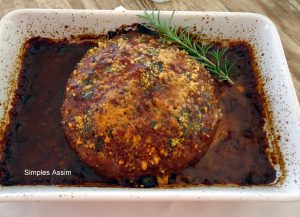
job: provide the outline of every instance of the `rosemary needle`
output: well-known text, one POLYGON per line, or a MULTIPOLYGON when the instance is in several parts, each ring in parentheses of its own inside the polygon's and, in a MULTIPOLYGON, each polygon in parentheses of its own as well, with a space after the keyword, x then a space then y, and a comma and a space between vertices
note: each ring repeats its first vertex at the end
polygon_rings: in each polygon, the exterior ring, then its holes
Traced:
POLYGON ((153 10, 152 13, 148 13, 145 11, 143 15, 138 16, 146 21, 145 27, 149 28, 154 31, 159 33, 165 41, 168 41, 176 44, 179 48, 183 49, 188 52, 190 56, 197 60, 206 67, 206 69, 220 81, 227 81, 231 85, 235 84, 230 78, 230 72, 235 62, 230 63, 226 55, 228 48, 219 48, 215 50, 211 50, 213 44, 206 44, 199 41, 202 34, 198 33, 195 40, 194 34, 192 35, 189 27, 181 28, 180 30, 177 26, 172 27, 171 24, 175 11, 174 10, 169 20, 164 22, 160 20, 160 12, 156 13, 155 14, 153 10))

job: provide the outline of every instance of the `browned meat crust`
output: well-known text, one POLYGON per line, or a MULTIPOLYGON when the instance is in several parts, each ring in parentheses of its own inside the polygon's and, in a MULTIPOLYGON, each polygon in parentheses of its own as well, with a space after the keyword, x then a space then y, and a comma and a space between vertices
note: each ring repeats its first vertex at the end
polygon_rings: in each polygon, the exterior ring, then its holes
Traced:
POLYGON ((159 39, 138 33, 129 33, 104 42, 99 42, 99 47, 89 50, 72 74, 67 84, 64 101, 61 110, 66 137, 71 147, 75 149, 81 159, 98 173, 110 178, 134 180, 143 175, 150 175, 161 177, 180 170, 195 162, 207 151, 221 115, 215 95, 212 79, 202 65, 174 46, 166 43, 162 43, 159 39))

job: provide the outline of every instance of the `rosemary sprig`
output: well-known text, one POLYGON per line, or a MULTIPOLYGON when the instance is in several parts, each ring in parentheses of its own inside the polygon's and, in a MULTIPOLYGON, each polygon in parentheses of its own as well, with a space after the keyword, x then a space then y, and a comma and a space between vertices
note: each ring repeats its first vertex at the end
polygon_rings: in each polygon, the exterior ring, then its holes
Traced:
POLYGON ((154 31, 159 33, 165 41, 168 41, 177 44, 178 47, 187 51, 193 58, 197 60, 204 65, 209 72, 215 76, 221 81, 227 81, 231 85, 235 84, 230 78, 230 72, 235 62, 230 63, 225 53, 227 52, 228 48, 219 48, 215 50, 211 50, 213 44, 207 44, 200 40, 202 33, 198 33, 195 39, 195 34, 192 36, 190 27, 181 28, 174 26, 172 28, 171 23, 175 12, 174 10, 172 14, 168 21, 161 21, 160 16, 160 12, 156 13, 152 12, 153 13, 148 13, 145 11, 143 15, 138 16, 146 21, 145 27, 149 28, 154 31))

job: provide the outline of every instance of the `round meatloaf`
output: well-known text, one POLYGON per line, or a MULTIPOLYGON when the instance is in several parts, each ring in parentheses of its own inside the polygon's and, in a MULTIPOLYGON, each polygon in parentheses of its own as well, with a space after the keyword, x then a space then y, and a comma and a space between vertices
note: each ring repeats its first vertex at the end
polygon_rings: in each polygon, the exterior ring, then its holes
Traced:
POLYGON ((64 130, 68 143, 77 153, 83 162, 90 166, 96 173, 109 178, 120 180, 135 180, 142 176, 149 175, 163 179, 171 173, 175 173, 194 163, 207 151, 216 130, 221 114, 215 94, 213 81, 204 67, 186 53, 175 46, 166 42, 162 43, 157 37, 131 32, 103 42, 98 42, 99 46, 89 50, 73 72, 67 83, 64 100, 61 109, 64 130))

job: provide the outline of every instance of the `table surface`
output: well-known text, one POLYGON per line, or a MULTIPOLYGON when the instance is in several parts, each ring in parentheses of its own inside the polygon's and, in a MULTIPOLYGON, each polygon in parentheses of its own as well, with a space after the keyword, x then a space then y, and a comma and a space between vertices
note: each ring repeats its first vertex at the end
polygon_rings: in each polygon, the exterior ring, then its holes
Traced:
POLYGON ((262 14, 269 17, 274 22, 278 29, 283 45, 286 56, 298 97, 300 100, 300 60, 299 62, 300 50, 300 0, 218 0, 171 0, 166 3, 155 3, 150 0, 0 0, 0 17, 13 10, 21 8, 63 8, 86 9, 113 9, 121 5, 128 9, 137 9, 182 10, 215 11, 224 11, 253 12, 262 14))
MULTIPOLYGON (((0 0, 0 17, 13 10, 21 8, 63 8, 86 9, 113 9, 121 5, 128 9, 143 9, 178 10, 217 11, 226 11, 253 12, 262 14, 269 17, 273 21, 277 27, 281 38, 298 97, 300 100, 300 63, 299 59, 300 53, 300 0, 294 0, 208 0, 172 0, 166 3, 155 3, 150 0, 0 0)), ((138 209, 134 204, 127 203, 105 204, 85 204, 71 205, 69 202, 64 205, 60 203, 54 204, 29 203, 25 204, 15 203, 4 203, 0 204, 0 216, 38 216, 42 213, 46 216, 50 216, 55 212, 57 216, 78 216, 87 215, 92 216, 97 215, 96 206, 101 213, 106 209, 106 216, 152 216, 151 214, 167 216, 201 216, 201 213, 207 216, 289 216, 299 216, 300 210, 300 202, 286 203, 239 203, 200 203, 202 204, 162 203, 157 204, 151 203, 147 204, 139 203, 138 209), (49 209, 56 210, 51 212, 44 212, 49 209)))

